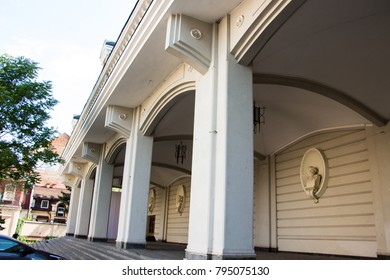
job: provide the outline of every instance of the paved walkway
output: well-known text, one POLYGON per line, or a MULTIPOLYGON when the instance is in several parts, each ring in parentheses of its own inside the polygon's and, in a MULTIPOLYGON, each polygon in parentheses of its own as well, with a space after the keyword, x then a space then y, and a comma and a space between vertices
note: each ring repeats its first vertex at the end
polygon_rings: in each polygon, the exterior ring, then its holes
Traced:
MULTIPOLYGON (((32 247, 60 255, 70 260, 157 260, 180 260, 184 259, 186 245, 169 243, 153 242, 148 242, 146 249, 120 249, 116 248, 115 243, 105 242, 90 242, 85 239, 70 237, 61 237, 59 238, 38 242, 32 245, 32 247)), ((279 252, 269 252, 257 251, 256 254, 258 260, 337 260, 356 259, 352 257, 334 256, 312 254, 293 253, 279 252)))

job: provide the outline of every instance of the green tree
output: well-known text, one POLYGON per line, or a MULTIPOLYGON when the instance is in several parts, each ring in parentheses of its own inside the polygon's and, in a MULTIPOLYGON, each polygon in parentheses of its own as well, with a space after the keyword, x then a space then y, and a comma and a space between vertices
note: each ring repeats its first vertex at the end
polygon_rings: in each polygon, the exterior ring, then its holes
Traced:
POLYGON ((13 182, 24 182, 24 187, 30 187, 39 181, 39 173, 35 171, 36 167, 41 163, 50 164, 62 163, 62 158, 51 148, 51 142, 57 134, 56 130, 48 126, 47 122, 50 118, 50 112, 58 102, 51 94, 51 90, 52 86, 50 81, 37 81, 39 68, 37 63, 27 58, 21 57, 13 57, 5 54, 0 56, 0 167, 0 180, 10 180, 13 182))
POLYGON ((72 190, 70 186, 65 186, 68 191, 69 192, 65 192, 61 191, 61 195, 59 197, 59 201, 65 205, 66 207, 66 212, 68 211, 70 203, 71 191, 72 190))

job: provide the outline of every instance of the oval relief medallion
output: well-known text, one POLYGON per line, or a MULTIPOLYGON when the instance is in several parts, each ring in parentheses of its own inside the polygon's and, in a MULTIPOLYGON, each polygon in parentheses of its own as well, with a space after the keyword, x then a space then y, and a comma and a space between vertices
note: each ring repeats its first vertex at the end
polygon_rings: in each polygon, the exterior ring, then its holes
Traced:
POLYGON ((319 198, 325 193, 326 189, 327 182, 328 176, 328 166, 326 158, 324 154, 320 150, 315 148, 311 148, 305 152, 301 161, 300 170, 300 176, 301 184, 305 193, 313 199, 315 203, 319 203, 319 198))
POLYGON ((184 209, 185 195, 184 185, 183 187, 183 185, 179 185, 176 194, 176 209, 181 215, 184 209))
POLYGON ((148 210, 151 214, 153 212, 155 205, 155 191, 154 189, 150 189, 149 192, 148 210))

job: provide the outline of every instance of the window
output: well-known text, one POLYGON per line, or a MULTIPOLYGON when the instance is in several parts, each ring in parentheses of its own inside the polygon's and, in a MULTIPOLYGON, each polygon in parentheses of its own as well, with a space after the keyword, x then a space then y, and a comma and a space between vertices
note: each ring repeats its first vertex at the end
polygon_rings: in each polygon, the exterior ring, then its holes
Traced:
POLYGON ((49 209, 49 200, 42 200, 41 203, 41 208, 47 209, 48 207, 49 209))
POLYGON ((60 217, 64 217, 65 215, 65 208, 61 206, 60 205, 57 209, 57 216, 60 217))
POLYGON ((15 199, 15 186, 14 186, 11 184, 7 184, 5 187, 5 188, 2 200, 5 201, 14 201, 15 199))

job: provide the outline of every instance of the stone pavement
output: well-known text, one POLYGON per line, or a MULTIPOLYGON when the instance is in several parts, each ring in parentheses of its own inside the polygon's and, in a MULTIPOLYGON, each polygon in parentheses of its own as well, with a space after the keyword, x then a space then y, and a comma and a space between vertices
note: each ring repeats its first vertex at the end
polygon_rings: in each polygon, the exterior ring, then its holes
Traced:
MULTIPOLYGON (((115 243, 107 242, 91 242, 85 239, 70 237, 67 236, 38 242, 32 245, 32 247, 60 255, 69 260, 180 260, 184 259, 186 245, 180 244, 156 242, 148 242, 145 249, 120 249, 116 248, 115 243)), ((256 251, 257 259, 260 260, 340 260, 355 259, 357 258, 342 256, 334 256, 314 254, 309 254, 286 252, 274 252, 256 251)))

